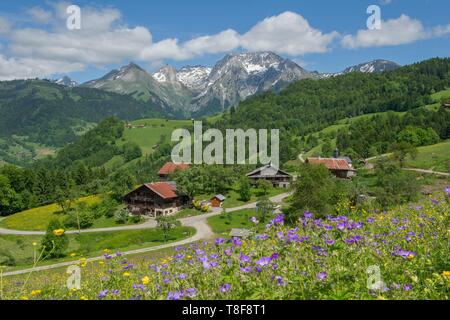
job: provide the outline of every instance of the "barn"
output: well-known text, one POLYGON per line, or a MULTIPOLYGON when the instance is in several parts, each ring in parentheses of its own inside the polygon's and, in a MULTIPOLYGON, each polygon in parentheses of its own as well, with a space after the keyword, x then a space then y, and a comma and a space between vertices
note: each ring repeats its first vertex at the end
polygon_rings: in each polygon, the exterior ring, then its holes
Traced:
POLYGON ((255 185, 258 180, 265 180, 270 182, 274 187, 285 188, 289 188, 293 177, 289 174, 275 167, 271 164, 259 168, 251 172, 246 175, 255 185))

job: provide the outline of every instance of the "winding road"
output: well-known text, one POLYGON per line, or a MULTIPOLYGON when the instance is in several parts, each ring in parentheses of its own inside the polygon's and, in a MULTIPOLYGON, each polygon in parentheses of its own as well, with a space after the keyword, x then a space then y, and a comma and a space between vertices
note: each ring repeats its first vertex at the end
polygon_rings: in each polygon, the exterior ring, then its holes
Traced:
MULTIPOLYGON (((221 208, 213 208, 212 212, 201 215, 188 217, 179 219, 182 225, 195 228, 196 232, 194 236, 178 241, 156 246, 127 251, 122 253, 124 255, 131 255, 149 252, 172 247, 184 245, 201 240, 214 238, 214 234, 207 222, 208 217, 219 215, 223 212, 221 208)), ((150 219, 139 225, 105 228, 82 230, 81 233, 104 232, 108 232, 126 230, 136 230, 152 228, 156 228, 156 220, 150 219)), ((3 276, 10 276, 23 274, 33 272, 53 269, 70 266, 78 263, 78 260, 74 261, 70 261, 20 270, 2 273, 3 276)), ((46 232, 34 231, 23 231, 0 228, 0 234, 13 235, 44 235, 46 232)), ((224 209, 227 212, 234 212, 239 210, 256 208, 256 201, 242 206, 224 209)), ((270 200, 275 203, 281 203, 287 197, 292 194, 288 192, 271 197, 270 200)), ((86 259, 87 263, 104 259, 103 255, 86 259)), ((75 230, 66 232, 69 234, 74 234, 79 232, 75 230)))

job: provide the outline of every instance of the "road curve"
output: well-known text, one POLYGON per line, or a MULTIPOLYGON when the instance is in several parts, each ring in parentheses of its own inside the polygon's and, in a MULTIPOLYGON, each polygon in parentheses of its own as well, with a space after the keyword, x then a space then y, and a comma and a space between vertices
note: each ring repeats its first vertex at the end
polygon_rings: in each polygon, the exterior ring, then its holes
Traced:
MULTIPOLYGON (((182 225, 195 228, 196 232, 194 236, 178 241, 156 246, 127 251, 122 253, 124 255, 131 255, 149 252, 172 247, 184 245, 204 239, 210 239, 215 235, 207 223, 207 218, 222 214, 222 209, 214 208, 213 211, 207 214, 179 219, 182 225)), ((65 267, 77 264, 79 261, 75 260, 32 268, 2 273, 3 276, 10 276, 23 274, 32 272, 48 270, 58 268, 65 267)), ((152 228, 156 227, 156 223, 153 219, 149 219, 148 221, 140 225, 119 227, 105 228, 88 230, 84 230, 81 232, 106 232, 123 230, 152 228)), ((27 235, 39 235, 46 234, 43 232, 23 231, 4 229, 0 229, 0 234, 27 235), (2 233, 6 231, 9 233, 2 233)), ((242 205, 242 206, 224 209, 227 212, 233 212, 244 209, 256 208, 256 202, 242 205)), ((284 193, 270 198, 271 202, 280 203, 287 197, 291 195, 291 193, 284 193)), ((86 259, 87 263, 104 259, 103 255, 96 257, 86 259)), ((69 231, 66 233, 76 233, 79 231, 69 231)))

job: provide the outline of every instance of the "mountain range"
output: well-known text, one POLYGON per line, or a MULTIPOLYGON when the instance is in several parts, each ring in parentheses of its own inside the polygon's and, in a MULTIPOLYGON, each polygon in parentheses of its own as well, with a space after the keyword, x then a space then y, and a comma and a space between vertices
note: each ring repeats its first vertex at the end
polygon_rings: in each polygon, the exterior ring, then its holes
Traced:
MULTIPOLYGON (((292 82, 304 79, 319 79, 354 72, 376 73, 395 69, 400 66, 393 62, 385 60, 376 60, 348 68, 341 72, 324 74, 316 72, 309 72, 291 60, 283 58, 271 52, 257 52, 253 53, 228 54, 212 67, 200 66, 187 66, 177 69, 167 64, 151 75, 134 62, 110 72, 98 79, 86 82, 81 86, 99 89, 132 96, 136 99, 158 105, 170 116, 181 117, 201 116, 220 112, 255 94, 267 91, 279 91, 292 82)), ((69 78, 64 81, 71 83, 69 78)))

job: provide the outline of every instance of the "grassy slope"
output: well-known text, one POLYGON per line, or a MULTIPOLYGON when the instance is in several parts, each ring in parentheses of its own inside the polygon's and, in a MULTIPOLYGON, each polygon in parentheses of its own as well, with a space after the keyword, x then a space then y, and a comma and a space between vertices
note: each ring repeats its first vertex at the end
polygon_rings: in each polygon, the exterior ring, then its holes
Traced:
POLYGON ((146 128, 138 128, 126 129, 124 133, 124 142, 132 141, 138 144, 141 148, 144 155, 150 154, 153 152, 153 148, 160 140, 161 136, 165 137, 164 141, 170 141, 171 137, 172 131, 178 128, 183 128, 191 125, 191 120, 175 120, 153 119, 143 119, 141 120, 133 121, 131 125, 135 126, 144 125, 146 128))
MULTIPOLYGON (((53 204, 44 206, 24 211, 7 217, 0 222, 0 227, 11 229, 29 231, 45 231, 50 221, 54 219, 62 221, 68 216, 61 213, 61 208, 56 204, 53 204)), ((131 221, 120 225, 116 223, 114 217, 106 218, 108 217, 102 217, 93 221, 93 225, 89 228, 100 228, 120 226, 133 224, 131 221)), ((93 196, 85 197, 79 199, 78 202, 81 202, 90 205, 97 203, 101 200, 100 196, 94 195, 93 196)))
MULTIPOLYGON (((54 219, 62 220, 65 216, 59 213, 61 210, 60 206, 56 204, 51 204, 49 205, 31 209, 9 216, 0 222, 0 226, 5 228, 23 230, 45 230, 49 222, 54 219)), ((100 196, 92 196, 84 197, 79 199, 78 202, 82 202, 88 205, 100 202, 100 196)))
MULTIPOLYGON (((162 136, 164 136, 164 141, 169 143, 173 130, 180 128, 187 128, 192 124, 190 120, 176 120, 154 119, 142 119, 130 122, 132 126, 132 129, 127 128, 125 129, 123 138, 117 141, 117 145, 122 145, 127 142, 133 142, 139 145, 142 151, 144 157, 152 153, 155 147, 160 141, 162 136), (142 124, 145 128, 139 128, 142 124)), ((120 155, 114 157, 106 163, 106 168, 111 169, 116 169, 122 166, 126 166, 130 164, 125 162, 124 157, 120 155)))
POLYGON ((443 172, 450 172, 450 140, 433 145, 418 148, 418 154, 415 160, 411 159, 407 162, 407 166, 415 168, 426 169, 443 172))
POLYGON ((207 220, 213 231, 218 234, 224 235, 228 235, 232 228, 249 228, 252 226, 252 222, 250 220, 252 216, 259 217, 255 209, 245 209, 234 212, 230 214, 223 214, 216 216, 211 217, 207 220))

